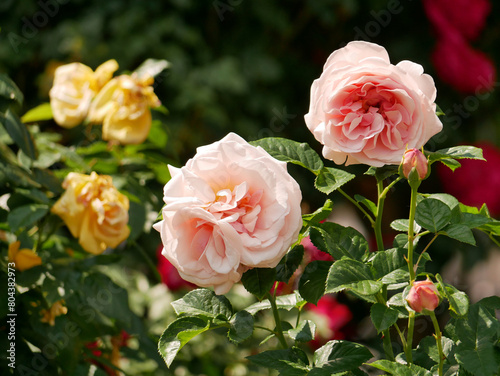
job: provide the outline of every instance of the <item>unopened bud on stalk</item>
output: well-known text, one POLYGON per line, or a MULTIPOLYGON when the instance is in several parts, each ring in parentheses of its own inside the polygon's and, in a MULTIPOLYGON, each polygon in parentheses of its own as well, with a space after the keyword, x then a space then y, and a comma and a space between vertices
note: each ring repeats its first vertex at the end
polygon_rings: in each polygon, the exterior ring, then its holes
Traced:
POLYGON ((428 161, 422 151, 418 149, 413 148, 406 151, 403 157, 402 166, 403 175, 408 179, 413 168, 414 168, 418 174, 419 180, 424 180, 428 172, 428 161))
POLYGON ((428 280, 422 281, 414 282, 406 299, 408 303, 413 310, 417 312, 422 312, 422 310, 434 311, 440 302, 440 295, 435 285, 431 280, 427 279, 428 280))

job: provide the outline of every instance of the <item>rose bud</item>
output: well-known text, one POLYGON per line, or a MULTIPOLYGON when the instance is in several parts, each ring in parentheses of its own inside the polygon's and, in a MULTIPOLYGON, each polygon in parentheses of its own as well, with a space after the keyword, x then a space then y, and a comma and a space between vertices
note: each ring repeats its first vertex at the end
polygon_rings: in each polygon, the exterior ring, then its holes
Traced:
POLYGON ((419 175, 419 180, 424 180, 428 172, 428 161, 424 154, 419 149, 411 148, 413 149, 408 149, 405 153, 403 157, 402 165, 403 175, 408 179, 411 171, 414 167, 419 175))
POLYGON ((422 281, 414 282, 406 299, 408 303, 413 310, 417 312, 422 312, 422 310, 434 311, 435 308, 439 305, 440 301, 440 295, 435 285, 431 280, 427 279, 428 280, 422 281))

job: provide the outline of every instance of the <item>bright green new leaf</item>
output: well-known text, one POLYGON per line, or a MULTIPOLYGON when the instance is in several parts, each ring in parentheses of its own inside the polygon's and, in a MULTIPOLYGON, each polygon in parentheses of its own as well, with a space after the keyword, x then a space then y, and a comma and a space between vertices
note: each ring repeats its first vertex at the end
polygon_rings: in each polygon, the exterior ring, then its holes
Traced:
MULTIPOLYGON (((300 307, 304 305, 305 301, 300 295, 297 291, 294 294, 284 295, 276 297, 276 304, 279 309, 284 309, 290 311, 291 309, 300 307)), ((271 309, 272 307, 270 302, 267 299, 260 302, 255 303, 245 308, 245 312, 246 311, 253 315, 258 312, 262 310, 271 309)))
POLYGON ((51 103, 44 103, 28 111, 21 117, 21 121, 25 123, 32 123, 42 121, 49 120, 53 118, 52 110, 50 104, 51 103))

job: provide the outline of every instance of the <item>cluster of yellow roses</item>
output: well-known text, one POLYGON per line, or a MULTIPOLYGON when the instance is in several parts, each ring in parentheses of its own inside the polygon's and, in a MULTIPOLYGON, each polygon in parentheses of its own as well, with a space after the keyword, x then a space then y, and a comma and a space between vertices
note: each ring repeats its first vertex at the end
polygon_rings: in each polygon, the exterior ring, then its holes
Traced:
POLYGON ((82 248, 93 254, 100 254, 108 247, 115 248, 129 236, 128 217, 129 202, 128 198, 117 190, 112 181, 111 177, 106 175, 99 175, 93 171, 90 175, 81 174, 72 172, 68 174, 63 183, 63 187, 67 190, 50 210, 61 217, 74 237, 78 238, 82 248))
POLYGON ((67 128, 75 127, 86 120, 93 124, 103 123, 102 133, 104 140, 118 142, 122 144, 135 144, 142 143, 148 136, 152 120, 150 108, 160 106, 160 102, 153 90, 153 77, 148 74, 140 74, 122 75, 112 78, 113 74, 118 68, 117 60, 109 60, 101 65, 94 71, 86 65, 76 62, 58 67, 55 72, 53 87, 50 91, 50 102, 54 120, 61 126, 67 128))

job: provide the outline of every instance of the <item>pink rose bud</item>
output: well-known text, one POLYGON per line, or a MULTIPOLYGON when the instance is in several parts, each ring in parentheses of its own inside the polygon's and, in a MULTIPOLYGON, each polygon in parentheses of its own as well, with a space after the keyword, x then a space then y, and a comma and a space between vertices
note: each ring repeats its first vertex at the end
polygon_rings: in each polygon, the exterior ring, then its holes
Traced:
POLYGON ((415 282, 411 288, 406 300, 412 309, 417 312, 422 312, 422 310, 434 311, 435 308, 439 305, 440 301, 440 296, 438 291, 435 285, 431 280, 427 279, 428 280, 415 282))
POLYGON ((420 180, 425 179, 428 171, 428 161, 424 154, 418 149, 413 148, 406 151, 403 157, 402 166, 404 176, 408 179, 409 175, 413 168, 415 168, 418 174, 420 180))

